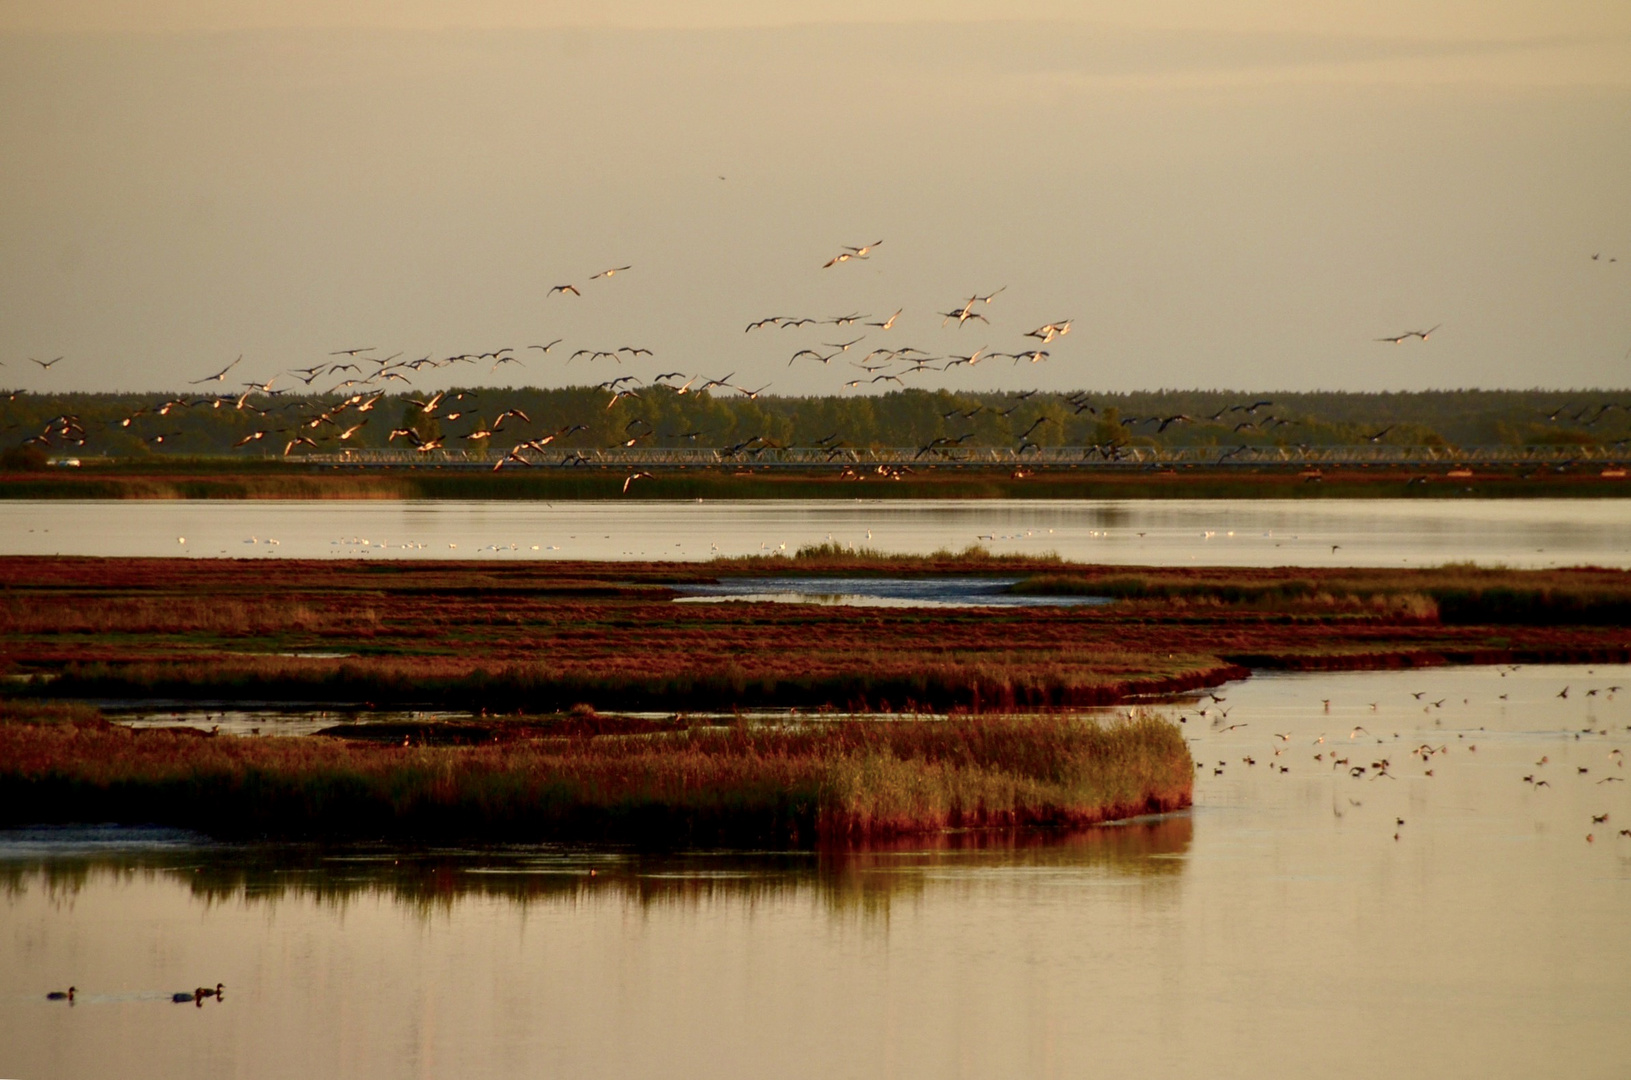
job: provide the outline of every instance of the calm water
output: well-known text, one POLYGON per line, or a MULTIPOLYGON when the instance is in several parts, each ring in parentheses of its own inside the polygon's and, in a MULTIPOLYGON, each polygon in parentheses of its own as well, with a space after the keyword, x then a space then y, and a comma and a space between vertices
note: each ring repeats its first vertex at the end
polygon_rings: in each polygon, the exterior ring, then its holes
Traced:
POLYGON ((681 584, 675 587, 682 595, 677 602, 724 602, 737 601, 823 604, 840 606, 961 608, 966 607, 1054 607, 1109 604, 1109 597, 1008 594, 1004 591, 1021 579, 961 577, 949 578, 865 578, 760 577, 728 578, 712 583, 681 584))
POLYGON ((1517 566, 1595 565, 1631 568, 1631 500, 1471 500, 920 501, 571 502, 193 501, 0 501, 0 554, 249 557, 530 559, 699 559, 780 551, 829 541, 903 554, 982 545, 999 553, 1057 553, 1068 559, 1101 563, 1199 565, 1408 566, 1468 560, 1517 566))
POLYGON ((950 1077, 1035 1076, 1625 1077, 1631 1054, 1631 837, 1631 796, 1617 749, 1631 749, 1631 668, 1525 667, 1256 678, 1180 709, 1202 768, 1193 812, 1034 846, 918 844, 857 856, 687 854, 662 858, 544 849, 484 853, 197 848, 177 834, 101 830, 0 837, 0 1076, 162 1076, 950 1077), (168 994, 222 981, 225 1000, 174 1006, 168 994), (43 997, 72 982, 82 994, 73 1008, 43 997))

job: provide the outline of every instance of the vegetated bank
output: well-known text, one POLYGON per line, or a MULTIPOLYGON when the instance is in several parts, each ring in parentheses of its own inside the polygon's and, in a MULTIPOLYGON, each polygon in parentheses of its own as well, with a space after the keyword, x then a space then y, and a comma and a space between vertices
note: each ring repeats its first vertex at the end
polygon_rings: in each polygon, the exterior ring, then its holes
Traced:
POLYGON ((1134 568, 1073 565, 1057 559, 994 557, 978 551, 910 558, 816 548, 796 556, 676 563, 112 559, 0 558, 0 673, 10 677, 10 692, 83 699, 368 703, 542 714, 586 703, 600 710, 713 711, 772 706, 845 711, 988 711, 1104 705, 1218 684, 1259 667, 1314 669, 1483 662, 1613 662, 1631 659, 1631 574, 1619 570, 1134 568), (675 604, 675 583, 776 574, 983 575, 1022 579, 1015 589, 1082 592, 1114 598, 1102 607, 870 608, 765 603, 675 604))
POLYGON ((745 461, 708 466, 601 462, 571 469, 549 465, 493 471, 489 467, 314 465, 293 460, 251 464, 223 459, 157 459, 146 461, 118 461, 24 471, 0 469, 0 499, 43 499, 617 500, 882 499, 1234 499, 1631 497, 1625 468, 1589 461, 1560 464, 1353 464, 1312 467, 1302 464, 1165 465, 1024 463, 1018 467, 930 460, 884 468, 842 465, 786 467, 745 461))
POLYGON ((92 709, 25 703, 0 706, 0 825, 109 821, 186 827, 223 838, 539 841, 594 840, 663 847, 703 844, 832 846, 955 829, 1072 828, 1189 805, 1194 765, 1176 725, 1147 715, 1109 723, 1065 715, 801 723, 667 723, 600 717, 584 708, 569 716, 496 726, 491 741, 477 745, 401 745, 341 737, 269 738, 214 736, 188 729, 134 730, 111 724, 92 709))

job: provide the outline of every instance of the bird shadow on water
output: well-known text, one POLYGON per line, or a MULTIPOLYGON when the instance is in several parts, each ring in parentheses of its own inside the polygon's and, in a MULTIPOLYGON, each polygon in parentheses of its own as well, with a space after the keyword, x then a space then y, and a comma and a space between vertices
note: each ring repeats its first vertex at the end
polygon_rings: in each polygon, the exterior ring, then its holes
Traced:
POLYGON ((981 887, 996 881, 1050 877, 1110 878, 1145 888, 1167 888, 1180 880, 1194 833, 1191 816, 1179 813, 1069 831, 1043 829, 955 831, 870 844, 805 851, 698 850, 655 854, 616 848, 546 845, 415 848, 367 845, 246 844, 155 845, 91 851, 75 847, 65 832, 62 854, 41 850, 38 844, 0 859, 0 898, 10 903, 36 888, 66 907, 83 891, 135 883, 169 882, 208 907, 306 901, 331 909, 381 899, 428 915, 453 912, 464 900, 504 900, 520 905, 616 902, 648 907, 695 907, 717 902, 815 901, 835 914, 886 915, 893 900, 919 897, 933 890, 981 887))

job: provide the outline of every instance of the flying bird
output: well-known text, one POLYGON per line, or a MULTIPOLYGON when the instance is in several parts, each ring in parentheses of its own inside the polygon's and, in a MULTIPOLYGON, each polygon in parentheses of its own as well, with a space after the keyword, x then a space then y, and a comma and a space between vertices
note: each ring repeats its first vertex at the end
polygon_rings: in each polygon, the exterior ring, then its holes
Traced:
POLYGON ((630 270, 632 266, 627 265, 608 269, 591 276, 590 280, 594 280, 611 277, 618 273, 630 270))
POLYGON ((884 241, 880 240, 869 244, 857 247, 846 246, 840 253, 823 264, 822 268, 827 268, 856 259, 864 260, 868 258, 871 250, 884 241))
POLYGON ((1417 330, 1406 331, 1401 334, 1374 339, 1379 342, 1398 345, 1412 338, 1418 338, 1423 341, 1427 340, 1432 333, 1437 331, 1443 324, 1438 324, 1425 331, 1417 330))
POLYGON ((1038 338, 1044 345, 1050 343, 1056 338, 1061 337, 1069 333, 1073 322, 1072 318, 1057 322, 1045 324, 1032 331, 1028 332, 1023 336, 1038 338))
MULTIPOLYGON (((195 385, 212 381, 224 381, 226 374, 234 368, 243 358, 242 353, 238 358, 215 374, 199 380, 192 380, 188 385, 195 385)), ((320 369, 304 369, 308 371, 315 372, 320 369)), ((307 379, 308 386, 311 380, 307 379)))

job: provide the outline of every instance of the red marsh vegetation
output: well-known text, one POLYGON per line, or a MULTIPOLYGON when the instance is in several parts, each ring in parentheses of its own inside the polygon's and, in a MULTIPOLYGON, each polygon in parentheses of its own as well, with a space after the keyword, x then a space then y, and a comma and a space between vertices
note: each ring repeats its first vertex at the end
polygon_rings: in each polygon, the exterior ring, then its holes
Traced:
POLYGON ((1107 724, 1060 715, 881 722, 846 721, 782 724, 675 725, 665 732, 637 724, 621 735, 614 720, 549 736, 547 724, 484 746, 406 746, 330 738, 237 738, 182 729, 134 730, 110 724, 84 706, 0 705, 0 824, 107 821, 177 825, 225 837, 616 840, 651 845, 711 843, 840 844, 955 828, 1073 827, 1189 805, 1194 763, 1175 724, 1147 717, 1107 724))
POLYGON ((754 705, 909 711, 918 708, 981 710, 1100 704, 1216 683, 1253 667, 1332 668, 1467 662, 1613 661, 1631 658, 1631 575, 1612 569, 1516 571, 1450 567, 1429 570, 1177 569, 1075 566, 1052 560, 997 559, 978 552, 907 559, 827 550, 790 558, 752 558, 700 564, 239 561, 235 560, 0 558, 0 674, 45 678, 16 686, 57 696, 439 703, 472 710, 547 712, 586 702, 602 709, 725 709, 754 705), (909 575, 986 574, 1022 578, 1015 590, 1112 596, 1105 606, 1061 608, 865 608, 757 603, 676 604, 673 584, 777 573, 909 575))

